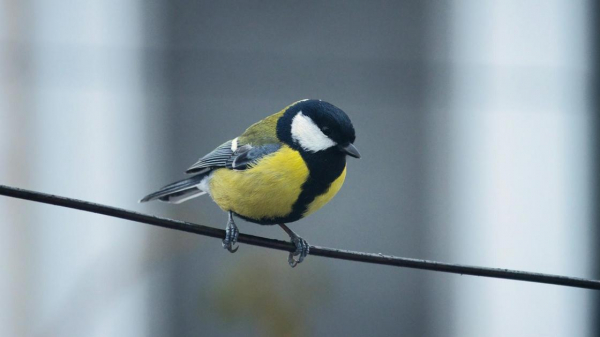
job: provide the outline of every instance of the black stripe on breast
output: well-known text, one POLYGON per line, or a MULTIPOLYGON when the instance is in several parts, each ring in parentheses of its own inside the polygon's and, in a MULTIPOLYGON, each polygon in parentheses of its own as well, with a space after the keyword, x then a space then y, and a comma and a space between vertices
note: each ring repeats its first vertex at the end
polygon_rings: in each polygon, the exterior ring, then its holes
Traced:
POLYGON ((315 153, 301 153, 309 169, 309 177, 302 187, 302 191, 294 205, 290 217, 296 220, 300 220, 310 204, 319 196, 325 193, 331 185, 342 173, 346 164, 346 156, 335 147, 315 153))

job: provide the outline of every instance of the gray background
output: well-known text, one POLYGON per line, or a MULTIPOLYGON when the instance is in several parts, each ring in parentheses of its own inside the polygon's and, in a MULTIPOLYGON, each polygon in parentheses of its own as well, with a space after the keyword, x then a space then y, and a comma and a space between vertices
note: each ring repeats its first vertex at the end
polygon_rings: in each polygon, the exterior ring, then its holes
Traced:
MULTIPOLYGON (((0 9, 0 117, 0 183, 90 200, 222 228, 227 218, 207 196, 178 206, 155 203, 140 205, 135 202, 148 192, 184 176, 182 172, 200 156, 241 133, 247 126, 301 98, 320 98, 339 106, 353 118, 362 159, 349 161, 347 180, 338 196, 319 212, 291 227, 312 244, 449 262, 599 278, 595 209, 597 190, 594 121, 597 117, 595 45, 597 30, 592 1, 545 1, 248 2, 162 1, 4 1, 0 9)), ((0 335, 12 336, 317 335, 378 336, 595 336, 598 300, 591 291, 370 265, 312 257, 296 269, 288 268, 285 253, 242 245, 237 255, 225 252, 216 240, 58 208, 2 198, 0 202, 0 335)), ((283 230, 239 221, 242 233, 285 239, 283 230)))

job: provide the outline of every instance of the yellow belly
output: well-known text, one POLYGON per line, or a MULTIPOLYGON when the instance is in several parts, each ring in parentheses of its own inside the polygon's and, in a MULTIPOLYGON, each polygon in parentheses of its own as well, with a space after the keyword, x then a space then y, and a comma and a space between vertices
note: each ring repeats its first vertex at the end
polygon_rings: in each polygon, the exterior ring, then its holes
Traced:
POLYGON ((309 170, 298 152, 284 145, 278 152, 264 158, 252 168, 240 171, 221 169, 214 171, 209 184, 211 197, 225 211, 231 211, 246 217, 255 219, 284 217, 291 213, 293 206, 301 192, 301 188, 308 176, 309 170))
MULTIPOLYGON (((262 159, 258 164, 246 170, 237 171, 223 168, 214 171, 209 183, 210 193, 217 205, 225 211, 232 211, 244 217, 252 219, 268 219, 285 218, 292 213, 293 207, 302 191, 302 186, 308 178, 309 171, 304 161, 298 152, 284 145, 279 151, 262 159)), ((333 182, 325 193, 317 197, 308 206, 302 217, 312 214, 323 206, 335 196, 343 184, 346 174, 345 167, 340 176, 333 182)))

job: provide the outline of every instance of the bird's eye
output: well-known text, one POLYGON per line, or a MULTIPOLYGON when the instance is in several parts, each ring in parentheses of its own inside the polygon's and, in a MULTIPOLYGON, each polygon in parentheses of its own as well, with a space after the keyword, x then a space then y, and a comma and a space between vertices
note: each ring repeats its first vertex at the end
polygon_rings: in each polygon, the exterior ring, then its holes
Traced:
POLYGON ((322 131, 325 135, 329 136, 331 135, 331 131, 329 127, 325 126, 321 129, 322 131))

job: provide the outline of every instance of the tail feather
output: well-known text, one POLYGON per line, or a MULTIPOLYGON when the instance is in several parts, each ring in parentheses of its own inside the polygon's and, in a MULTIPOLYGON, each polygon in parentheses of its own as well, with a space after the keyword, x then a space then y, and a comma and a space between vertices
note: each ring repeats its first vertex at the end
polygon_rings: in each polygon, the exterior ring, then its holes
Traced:
POLYGON ((202 173, 187 179, 181 180, 165 186, 158 191, 150 194, 146 196, 139 201, 141 203, 151 201, 157 199, 161 201, 178 204, 206 193, 206 191, 201 190, 199 186, 203 179, 207 177, 207 173, 202 173))

